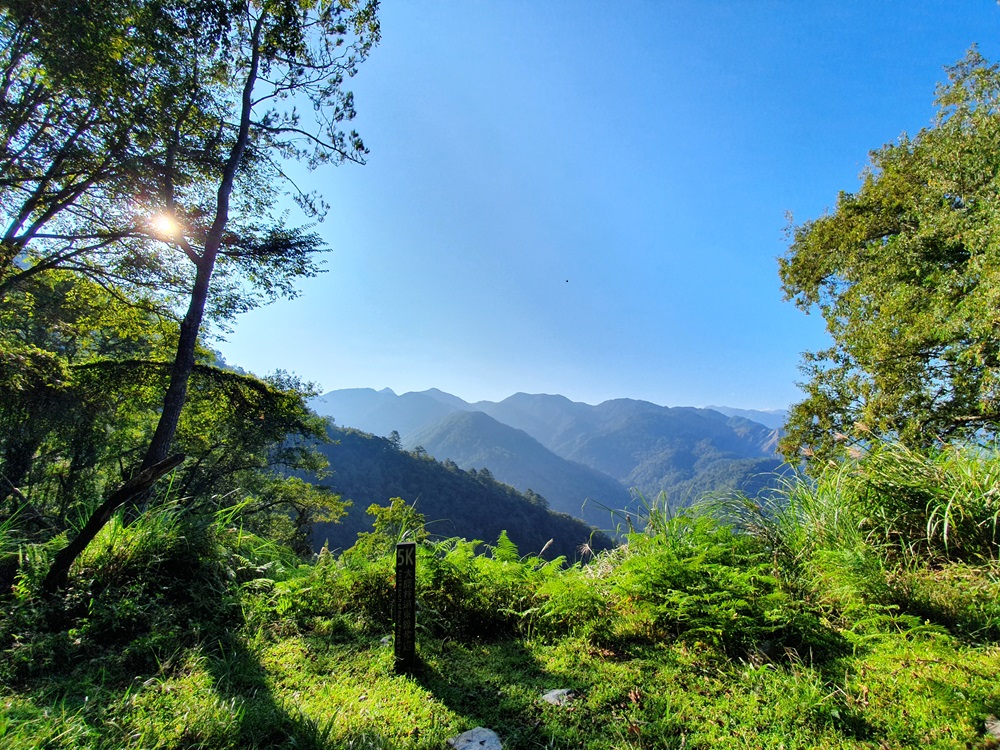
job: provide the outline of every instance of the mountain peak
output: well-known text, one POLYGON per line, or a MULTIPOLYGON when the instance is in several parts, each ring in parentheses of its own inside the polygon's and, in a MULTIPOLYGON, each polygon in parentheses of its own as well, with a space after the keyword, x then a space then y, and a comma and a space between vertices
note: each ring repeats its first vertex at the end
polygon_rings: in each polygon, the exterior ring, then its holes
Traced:
POLYGON ((421 395, 435 400, 441 403, 454 408, 462 410, 469 410, 470 404, 459 397, 436 388, 431 388, 417 393, 421 395))
POLYGON ((532 394, 525 392, 518 392, 503 400, 508 401, 513 399, 520 400, 525 399, 548 400, 570 403, 575 403, 565 396, 558 394, 546 394, 544 393, 532 394))

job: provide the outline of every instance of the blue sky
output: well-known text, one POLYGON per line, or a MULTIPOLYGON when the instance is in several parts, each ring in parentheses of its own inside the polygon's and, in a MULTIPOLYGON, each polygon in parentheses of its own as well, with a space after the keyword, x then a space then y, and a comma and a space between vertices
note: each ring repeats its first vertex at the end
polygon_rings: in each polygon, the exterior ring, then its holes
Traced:
POLYGON ((819 314, 805 315, 782 300, 775 259, 785 251, 786 213, 800 223, 832 207, 840 190, 854 190, 870 149, 931 124, 935 85, 974 42, 990 60, 1000 60, 1000 8, 993 0, 923 1, 690 0, 686 1, 382 0, 382 42, 351 83, 359 115, 354 124, 371 150, 367 165, 328 168, 301 176, 301 183, 324 194, 333 209, 318 229, 330 245, 323 275, 301 284, 301 296, 246 314, 219 348, 230 362, 262 374, 282 368, 329 389, 353 387, 393 388, 397 393, 436 387, 471 401, 501 399, 516 392, 559 393, 588 404, 625 396, 667 405, 722 404, 750 408, 783 408, 797 400, 800 352, 828 345, 819 314))

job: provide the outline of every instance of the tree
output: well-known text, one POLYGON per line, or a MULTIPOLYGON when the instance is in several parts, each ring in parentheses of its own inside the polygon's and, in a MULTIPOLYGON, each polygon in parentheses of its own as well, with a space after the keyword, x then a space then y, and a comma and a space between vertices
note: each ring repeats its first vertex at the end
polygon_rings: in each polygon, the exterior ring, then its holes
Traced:
MULTIPOLYGON (((159 405, 170 369, 164 353, 175 341, 176 328, 82 277, 60 270, 37 277, 0 307, 0 502, 0 526, 27 543, 48 543, 96 508, 90 528, 96 532, 114 510, 123 476, 128 477, 157 421, 159 405)), ((200 348, 174 446, 188 459, 176 468, 169 494, 182 499, 187 513, 205 516, 231 505, 243 525, 305 552, 313 522, 338 518, 343 504, 332 493, 287 475, 291 472, 320 476, 327 462, 315 446, 325 438, 326 422, 307 409, 306 398, 314 393, 296 379, 280 374, 265 380, 219 367, 214 352, 200 348)), ((74 554, 85 546, 87 534, 81 534, 60 553, 51 581, 61 585, 74 554)), ((152 473, 126 485, 130 491, 154 478, 152 473)), ((9 585, 10 570, 0 583, 9 585)))
POLYGON ((358 134, 341 129, 354 115, 352 94, 341 86, 378 39, 377 0, 310 1, 204 0, 103 0, 82 5, 72 0, 9 1, 0 6, 0 86, 0 157, 5 179, 0 182, 0 205, 7 222, 0 244, 0 295, 34 275, 59 267, 178 293, 187 288, 174 372, 164 403, 164 415, 142 468, 165 457, 175 430, 196 343, 207 309, 218 321, 278 295, 293 294, 292 280, 318 271, 311 256, 323 246, 318 236, 302 227, 288 227, 274 208, 281 184, 291 185, 301 206, 321 218, 323 202, 296 189, 283 173, 282 160, 303 158, 310 165, 362 160, 366 151, 358 134), (308 103, 314 114, 312 126, 302 119, 294 105, 308 103))
POLYGON ((187 104, 177 93, 183 83, 161 73, 176 66, 186 52, 182 46, 162 43, 176 22, 170 7, 134 0, 107 0, 82 4, 67 0, 7 0, 0 4, 0 271, 0 300, 32 278, 62 267, 110 284, 128 283, 163 292, 179 283, 153 249, 148 207, 136 198, 155 192, 159 173, 148 161, 170 137, 172 123, 187 104))
MULTIPOLYGON (((145 269, 143 257, 132 245, 156 250, 149 284, 156 285, 168 277, 174 290, 188 287, 178 311, 183 311, 157 426, 136 469, 143 482, 130 481, 107 497, 69 549, 79 551, 120 505, 135 502, 164 469, 178 464, 169 454, 182 417, 205 319, 221 321, 264 300, 294 293, 293 280, 318 272, 312 256, 324 246, 308 227, 290 226, 275 204, 286 186, 308 214, 321 219, 326 207, 317 196, 301 192, 287 177, 282 166, 289 159, 304 160, 309 167, 347 161, 362 162, 366 149, 357 133, 343 128, 354 116, 353 97, 343 86, 378 39, 377 0, 104 0, 87 4, 83 42, 70 48, 108 64, 108 86, 86 86, 51 54, 55 48, 44 20, 79 7, 68 0, 27 3, 17 0, 4 7, 11 29, 25 31, 28 53, 12 53, 7 68, 29 87, 39 80, 55 114, 70 103, 88 114, 120 91, 139 125, 127 134, 137 149, 121 159, 114 139, 95 137, 88 152, 122 165, 134 198, 124 203, 119 181, 95 179, 69 194, 58 210, 74 230, 46 233, 60 247, 38 262, 30 244, 43 237, 40 232, 4 245, 0 272, 24 281, 23 269, 79 268, 88 253, 114 246, 133 260, 128 269, 145 269), (107 212, 123 211, 127 218, 112 232, 95 219, 94 184, 107 184, 114 200, 107 212), (102 30, 115 40, 108 58, 90 38, 103 39, 102 30), (312 121, 301 117, 295 105, 308 105, 312 121), (76 246, 95 236, 100 247, 76 246)), ((57 181, 32 173, 25 180, 28 192, 41 195, 72 180, 76 172, 62 167, 76 155, 74 139, 94 132, 88 119, 66 124, 62 145, 37 146, 45 157, 63 148, 67 157, 52 156, 57 181)), ((48 110, 32 109, 30 101, 13 100, 9 111, 44 121, 48 110)), ((47 130, 42 124, 18 132, 29 147, 47 130)), ((31 206, 26 215, 33 218, 41 209, 31 206)), ((58 559, 60 571, 73 560, 58 559)))
MULTIPOLYGON (((186 37, 192 57, 180 74, 197 94, 176 123, 175 136, 163 156, 161 193, 163 214, 169 220, 163 239, 194 265, 194 275, 161 416, 141 467, 146 469, 167 457, 186 396, 196 346, 217 265, 235 267, 270 292, 291 292, 290 279, 316 272, 310 256, 322 245, 316 236, 297 228, 287 229, 282 218, 274 216, 275 183, 285 177, 280 159, 306 159, 309 165, 362 160, 366 149, 356 132, 344 133, 340 125, 354 116, 352 95, 341 87, 379 37, 375 0, 359 5, 352 0, 298 2, 245 0, 212 5, 213 32, 207 40, 201 26, 189 25, 186 37), (201 182, 185 185, 179 177, 199 170, 216 179, 216 192, 207 195, 201 182), (307 130, 294 106, 283 106, 291 100, 309 102, 316 117, 314 130, 307 130), (213 158, 207 162, 192 145, 209 149, 213 158)), ((320 210, 314 197, 299 194, 300 204, 315 213, 320 210)))
POLYGON ((405 540, 414 541, 419 543, 425 541, 429 536, 425 526, 426 522, 425 515, 416 511, 416 503, 409 505, 401 497, 392 497, 388 506, 370 505, 366 512, 374 518, 373 524, 374 530, 370 532, 364 531, 357 534, 356 543, 346 552, 348 560, 355 557, 372 559, 383 557, 394 549, 395 545, 405 540))
POLYGON ((793 228, 791 247, 779 262, 784 291, 802 310, 820 309, 834 343, 828 349, 804 355, 805 400, 793 407, 782 449, 787 454, 826 455, 853 437, 886 436, 916 445, 995 432, 1000 422, 1000 144, 1000 71, 973 48, 962 61, 947 70, 948 80, 937 92, 938 113, 932 126, 873 151, 859 191, 840 194, 834 212, 793 228))

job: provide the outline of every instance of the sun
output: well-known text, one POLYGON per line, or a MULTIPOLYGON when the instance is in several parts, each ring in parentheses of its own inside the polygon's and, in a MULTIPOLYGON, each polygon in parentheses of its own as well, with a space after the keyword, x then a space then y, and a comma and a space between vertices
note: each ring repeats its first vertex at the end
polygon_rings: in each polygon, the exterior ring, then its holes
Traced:
POLYGON ((158 214, 151 218, 151 225, 158 235, 165 237, 172 238, 178 234, 180 228, 178 222, 172 216, 165 214, 158 214))

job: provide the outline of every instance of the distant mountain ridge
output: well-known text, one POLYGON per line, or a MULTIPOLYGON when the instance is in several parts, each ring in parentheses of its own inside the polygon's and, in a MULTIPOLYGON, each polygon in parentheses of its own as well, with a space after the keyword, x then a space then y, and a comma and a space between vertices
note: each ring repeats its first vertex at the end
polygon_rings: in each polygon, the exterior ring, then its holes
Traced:
POLYGON ((409 440, 414 446, 420 445, 432 455, 452 460, 464 469, 487 467, 500 480, 513 485, 522 491, 531 491, 542 495, 553 510, 573 515, 593 525, 607 527, 610 522, 609 508, 623 508, 629 503, 630 495, 626 488, 612 478, 588 466, 564 459, 546 448, 526 432, 502 423, 482 411, 457 411, 426 429, 411 436, 409 440))
POLYGON ((775 452, 780 430, 746 417, 761 414, 776 423, 781 414, 724 408, 664 407, 642 400, 616 399, 592 406, 555 395, 518 393, 500 402, 483 401, 472 404, 437 389, 397 395, 389 389, 348 389, 329 392, 311 401, 316 412, 334 418, 337 424, 385 436, 397 431, 405 448, 421 447, 440 460, 450 460, 463 469, 488 468, 497 479, 527 493, 528 489, 545 497, 551 507, 608 528, 609 509, 628 505, 633 488, 650 501, 663 491, 673 505, 685 505, 705 492, 739 489, 754 493, 767 486, 783 463, 775 452))
POLYGON ((717 411, 727 416, 739 416, 757 422, 773 429, 783 429, 785 423, 788 417, 788 411, 783 409, 759 410, 735 408, 733 407, 709 405, 703 408, 717 411))
MULTIPOLYGON (((371 434, 385 437, 395 430, 402 436, 422 429, 460 408, 456 403, 449 403, 442 392, 406 393, 399 396, 389 389, 378 391, 371 389, 346 389, 328 393, 313 399, 310 406, 320 414, 334 417, 337 424, 362 430, 371 434)), ((450 397, 458 401, 457 397, 450 397)))

